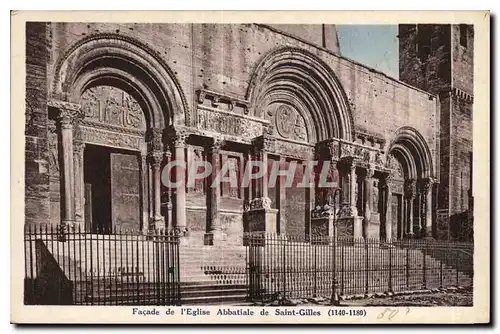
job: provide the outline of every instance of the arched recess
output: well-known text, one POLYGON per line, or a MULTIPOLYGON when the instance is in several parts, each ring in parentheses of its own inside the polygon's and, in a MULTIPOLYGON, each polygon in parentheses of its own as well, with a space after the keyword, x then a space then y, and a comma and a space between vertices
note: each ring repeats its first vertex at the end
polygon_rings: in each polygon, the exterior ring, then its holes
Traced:
POLYGON ((149 127, 162 129, 169 125, 183 125, 189 123, 189 114, 187 102, 180 85, 175 78, 170 68, 166 65, 158 54, 147 46, 131 38, 116 34, 96 34, 84 38, 76 43, 61 57, 56 66, 51 92, 53 99, 77 103, 84 91, 97 85, 106 84, 112 85, 129 93, 140 103, 149 127))
MULTIPOLYGON (((415 129, 410 127, 409 127, 402 127, 396 131, 394 138, 389 147, 388 154, 396 158, 402 167, 405 179, 421 179, 435 176, 435 170, 430 150, 422 135, 415 129)), ((387 159, 388 163, 390 163, 391 159, 387 159)))
POLYGON ((331 70, 324 62, 314 55, 304 50, 295 48, 281 48, 266 55, 258 65, 251 79, 246 98, 250 101, 250 113, 257 117, 264 117, 269 107, 274 104, 290 105, 303 117, 308 137, 308 141, 312 143, 332 138, 339 138, 351 141, 354 134, 353 120, 345 93, 338 80, 331 70))

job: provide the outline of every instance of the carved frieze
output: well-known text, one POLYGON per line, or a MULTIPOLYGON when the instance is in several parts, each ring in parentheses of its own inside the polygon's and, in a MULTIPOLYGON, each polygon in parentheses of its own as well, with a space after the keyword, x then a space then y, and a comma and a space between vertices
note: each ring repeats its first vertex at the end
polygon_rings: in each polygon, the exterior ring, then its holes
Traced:
POLYGON ((84 92, 81 98, 81 104, 87 121, 103 123, 125 128, 141 129, 145 129, 145 121, 142 109, 137 101, 128 93, 112 86, 97 86, 89 89, 84 92))
POLYGON ((310 146, 297 144, 295 143, 291 143, 279 140, 276 140, 274 144, 274 152, 278 153, 281 155, 302 160, 309 160, 313 158, 314 152, 314 148, 310 146))
POLYGON ((226 112, 221 112, 199 108, 197 114, 197 128, 213 132, 247 138, 253 138, 259 136, 263 133, 264 124, 255 120, 226 112))
POLYGON ((82 141, 94 144, 127 149, 140 150, 143 139, 142 137, 108 131, 91 127, 81 126, 82 141))

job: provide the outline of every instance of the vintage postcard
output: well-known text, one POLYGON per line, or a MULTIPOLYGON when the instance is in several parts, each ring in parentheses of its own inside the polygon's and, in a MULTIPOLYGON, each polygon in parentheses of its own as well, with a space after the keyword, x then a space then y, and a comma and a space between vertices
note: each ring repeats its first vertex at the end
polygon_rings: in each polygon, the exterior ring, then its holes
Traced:
POLYGON ((19 12, 12 12, 12 125, 11 321, 15 323, 311 323, 449 323, 486 323, 490 321, 489 38, 490 12, 19 12))

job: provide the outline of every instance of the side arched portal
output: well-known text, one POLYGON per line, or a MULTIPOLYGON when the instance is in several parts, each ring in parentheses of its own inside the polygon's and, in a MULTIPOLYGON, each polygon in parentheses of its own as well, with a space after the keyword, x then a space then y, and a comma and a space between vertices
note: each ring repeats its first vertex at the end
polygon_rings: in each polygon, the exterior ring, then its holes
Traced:
POLYGON ((387 163, 387 167, 391 169, 393 174, 390 186, 392 189, 392 205, 389 209, 393 210, 392 217, 392 230, 396 233, 398 237, 415 237, 432 236, 432 186, 434 182, 435 169, 430 151, 425 141, 418 131, 412 128, 405 127, 398 130, 395 134, 394 138, 389 147, 387 163))
POLYGON ((57 62, 50 93, 52 109, 50 113, 57 121, 61 144, 58 148, 59 154, 63 159, 61 178, 64 183, 62 219, 68 227, 75 223, 95 231, 97 226, 110 232, 112 228, 123 228, 146 229, 150 227, 165 228, 165 218, 162 212, 160 169, 165 162, 166 135, 165 129, 189 124, 189 113, 185 97, 173 73, 158 54, 145 45, 131 38, 116 34, 95 34, 82 39, 69 48, 57 62), (103 194, 105 189, 110 188, 109 195, 102 198, 94 197, 96 193, 103 194), (91 190, 104 182, 110 183, 99 191, 91 190), (103 220, 96 225, 92 220, 93 215, 103 220), (101 209, 95 207, 101 202, 105 203, 101 209), (106 215, 106 207, 111 207, 110 212, 106 215), (102 166, 95 171, 97 165, 102 166))

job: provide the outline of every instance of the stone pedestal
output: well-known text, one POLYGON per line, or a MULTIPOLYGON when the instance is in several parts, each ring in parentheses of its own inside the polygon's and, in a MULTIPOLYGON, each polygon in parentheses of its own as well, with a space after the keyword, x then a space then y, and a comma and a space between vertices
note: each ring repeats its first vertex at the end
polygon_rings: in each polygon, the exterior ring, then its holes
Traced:
POLYGON ((311 233, 310 240, 312 244, 333 244, 334 238, 338 236, 335 230, 334 217, 333 211, 328 212, 323 212, 322 215, 314 217, 314 213, 311 219, 311 233))
POLYGON ((260 209, 250 210, 245 213, 246 219, 248 223, 248 232, 276 233, 277 220, 277 216, 278 210, 270 208, 264 208, 260 209))

